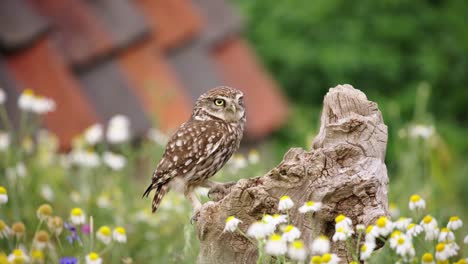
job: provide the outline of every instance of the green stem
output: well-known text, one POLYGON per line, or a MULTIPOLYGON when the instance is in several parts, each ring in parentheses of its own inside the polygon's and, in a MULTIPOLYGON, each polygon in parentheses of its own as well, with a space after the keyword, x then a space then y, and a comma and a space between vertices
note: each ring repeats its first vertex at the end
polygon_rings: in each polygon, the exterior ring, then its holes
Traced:
POLYGON ((7 113, 6 109, 4 105, 3 105, 1 106, 0 107, 0 120, 4 125, 7 131, 11 132, 12 130, 12 126, 10 121, 7 115, 7 113))
POLYGON ((249 237, 241 230, 238 228, 235 229, 243 236, 250 241, 253 245, 257 245, 257 243, 249 237))
POLYGON ((59 246, 60 252, 64 251, 63 250, 63 248, 61 242, 57 233, 55 233, 55 238, 57 242, 57 243, 59 246))
POLYGON ((257 264, 262 264, 263 262, 263 240, 259 240, 258 246, 259 256, 258 261, 257 259, 257 264))

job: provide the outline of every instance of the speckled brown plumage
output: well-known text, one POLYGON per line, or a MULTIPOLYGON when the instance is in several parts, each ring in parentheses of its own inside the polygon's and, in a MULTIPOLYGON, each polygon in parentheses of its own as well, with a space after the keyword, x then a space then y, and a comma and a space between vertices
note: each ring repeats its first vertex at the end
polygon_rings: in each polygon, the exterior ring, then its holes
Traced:
POLYGON ((152 182, 143 195, 148 196, 152 189, 157 189, 152 204, 152 212, 156 211, 164 195, 171 187, 180 188, 191 202, 196 212, 202 206, 192 191, 198 186, 213 187, 214 183, 207 181, 211 177, 223 167, 240 145, 246 119, 242 92, 233 88, 222 86, 210 90, 199 97, 195 104, 191 118, 181 126, 172 136, 167 144, 165 151, 152 177, 152 182))

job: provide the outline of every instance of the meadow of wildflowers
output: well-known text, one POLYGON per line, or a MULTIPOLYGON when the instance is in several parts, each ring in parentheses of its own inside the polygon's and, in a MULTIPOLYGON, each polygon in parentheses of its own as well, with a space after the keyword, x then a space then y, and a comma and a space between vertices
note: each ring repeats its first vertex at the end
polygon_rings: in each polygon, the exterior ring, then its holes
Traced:
MULTIPOLYGON (((73 141, 71 150, 66 153, 59 152, 57 138, 41 126, 41 117, 52 111, 59 111, 52 100, 25 90, 16 102, 21 112, 19 127, 14 130, 8 120, 4 104, 8 99, 0 88, 0 121, 2 125, 0 132, 0 264, 11 263, 194 263, 198 253, 198 243, 190 223, 191 209, 181 194, 170 192, 164 200, 157 214, 151 215, 149 201, 140 198, 145 185, 163 149, 168 136, 156 129, 150 130, 145 138, 138 142, 131 142, 131 121, 121 115, 116 115, 106 123, 92 125, 73 141)), ((463 201, 463 178, 448 176, 463 174, 455 172, 456 164, 436 128, 421 113, 413 122, 400 124, 392 139, 400 142, 398 159, 387 165, 398 175, 397 179, 390 173, 390 201, 391 216, 383 216, 370 226, 355 225, 347 216, 336 216, 335 234, 331 237, 320 236, 305 244, 300 227, 289 221, 288 212, 298 207, 299 213, 314 215, 321 207, 320 201, 311 201, 298 206, 288 197, 282 197, 278 205, 278 214, 264 216, 244 230, 238 227, 243 220, 233 216, 226 219, 225 232, 239 232, 259 248, 259 262, 298 263, 338 263, 339 257, 331 251, 333 242, 347 240, 355 261, 363 260, 369 263, 462 263, 466 261, 468 237, 463 221, 467 216, 463 201), (378 249, 379 241, 385 241, 385 247, 378 249), (409 195, 416 192, 421 195, 409 195)), ((264 174, 273 162, 260 155, 258 151, 253 150, 244 155, 236 154, 217 176, 222 181, 230 181, 264 174)), ((206 189, 200 189, 198 194, 208 201, 206 189)), ((400 123, 395 116, 389 115, 390 123, 400 123)))

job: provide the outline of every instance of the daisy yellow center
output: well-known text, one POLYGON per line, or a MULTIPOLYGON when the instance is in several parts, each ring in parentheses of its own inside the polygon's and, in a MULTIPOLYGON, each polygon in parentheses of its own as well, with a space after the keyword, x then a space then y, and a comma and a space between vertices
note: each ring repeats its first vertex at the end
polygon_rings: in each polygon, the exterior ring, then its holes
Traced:
POLYGON ((452 222, 460 221, 460 218, 457 216, 452 216, 449 221, 452 222))
POLYGON ((51 216, 53 212, 53 211, 52 207, 48 204, 44 204, 40 206, 38 210, 39 214, 46 216, 51 216))
POLYGON ((6 227, 6 223, 2 220, 0 220, 0 231, 3 231, 6 227))
POLYGON ((292 230, 293 230, 294 226, 293 225, 289 225, 285 227, 284 232, 288 233, 289 232, 292 230))
POLYGON ((71 212, 72 215, 75 216, 81 216, 83 213, 81 209, 79 208, 73 208, 71 212))
POLYGON ((427 224, 428 224, 432 221, 432 217, 428 215, 424 217, 423 222, 427 224))
POLYGON ((322 262, 325 262, 326 263, 330 261, 332 257, 331 254, 327 253, 328 254, 324 254, 322 257, 322 262))
POLYGON ((408 225, 407 230, 410 230, 416 226, 414 223, 412 223, 408 225))
POLYGON ((100 228, 98 232, 103 235, 106 236, 110 236, 111 234, 111 230, 108 226, 104 226, 100 228))
POLYGON ((13 251, 13 255, 16 257, 23 257, 23 253, 20 249, 16 249, 13 251))
POLYGON ((282 201, 288 200, 291 198, 288 196, 283 196, 279 199, 282 201))
POLYGON ((39 231, 36 235, 36 239, 38 242, 45 243, 49 241, 49 234, 45 231, 39 231))
POLYGON ((122 227, 117 227, 115 231, 119 234, 124 235, 126 234, 126 232, 124 228, 122 227))
POLYGON ((405 239, 402 237, 400 237, 397 242, 399 245, 403 245, 405 243, 405 239))
POLYGON ((226 223, 227 223, 235 219, 235 217, 234 216, 230 216, 226 219, 226 223))
POLYGON ((326 241, 328 241, 328 237, 324 235, 320 235, 318 238, 318 239, 326 241))
POLYGON ((439 243, 438 245, 437 243, 436 250, 438 252, 442 252, 445 248, 445 244, 443 243, 439 243))
POLYGON ((434 259, 432 254, 428 253, 425 253, 422 257, 422 261, 425 262, 433 262, 434 259))
POLYGON ((338 233, 344 232, 344 229, 341 227, 339 227, 336 232, 340 232, 338 233))
POLYGON ((282 239, 280 235, 276 234, 273 234, 270 238, 271 241, 280 241, 282 239))
POLYGON ((367 251, 367 247, 364 243, 364 245, 362 245, 361 250, 361 252, 363 252, 367 251))
POLYGON ((385 217, 381 217, 376 221, 376 225, 381 228, 384 228, 387 224, 387 218, 385 217))
POLYGON ((306 205, 309 207, 313 206, 315 203, 313 201, 309 201, 305 203, 307 204, 306 205))
POLYGON ((335 218, 335 222, 338 223, 342 221, 347 217, 342 214, 340 215, 335 218))
POLYGON ((89 259, 94 261, 99 259, 99 255, 97 253, 93 252, 89 254, 89 259))
POLYGON ((34 94, 33 90, 29 89, 25 89, 23 92, 24 96, 25 95, 31 96, 34 95, 34 94))
POLYGON ((297 240, 292 243, 292 247, 296 249, 303 249, 304 247, 304 245, 302 241, 297 240))
POLYGON ((313 256, 311 259, 311 263, 314 264, 320 264, 322 261, 320 256, 313 256))
POLYGON ((275 218, 275 219, 280 217, 280 215, 279 214, 275 214, 274 213, 273 218, 275 218))
POLYGON ((7 190, 2 186, 0 186, 0 194, 7 194, 7 190))
POLYGON ((397 205, 394 203, 390 203, 389 208, 392 210, 397 209, 397 205))
POLYGON ((392 231, 391 237, 394 238, 397 236, 401 235, 401 231, 397 230, 396 229, 393 233, 392 231))
POLYGON ((445 227, 441 229, 441 232, 445 232, 448 233, 449 231, 449 229, 445 227))
POLYGON ((420 201, 421 199, 422 198, 418 195, 413 195, 410 197, 410 201, 414 203, 420 201))
POLYGON ((32 258, 35 260, 42 260, 44 257, 44 255, 42 251, 40 250, 33 250, 31 256, 32 254, 32 258))
POLYGON ((372 231, 373 227, 373 225, 369 225, 366 229, 366 234, 368 234, 372 231))

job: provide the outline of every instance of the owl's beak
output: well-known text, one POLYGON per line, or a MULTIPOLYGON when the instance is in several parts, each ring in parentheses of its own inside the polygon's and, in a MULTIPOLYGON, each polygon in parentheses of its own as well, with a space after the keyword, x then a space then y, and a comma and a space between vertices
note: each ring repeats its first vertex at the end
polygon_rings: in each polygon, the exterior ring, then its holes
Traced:
POLYGON ((232 112, 235 113, 237 112, 237 109, 234 103, 233 105, 232 103, 231 108, 232 112))

